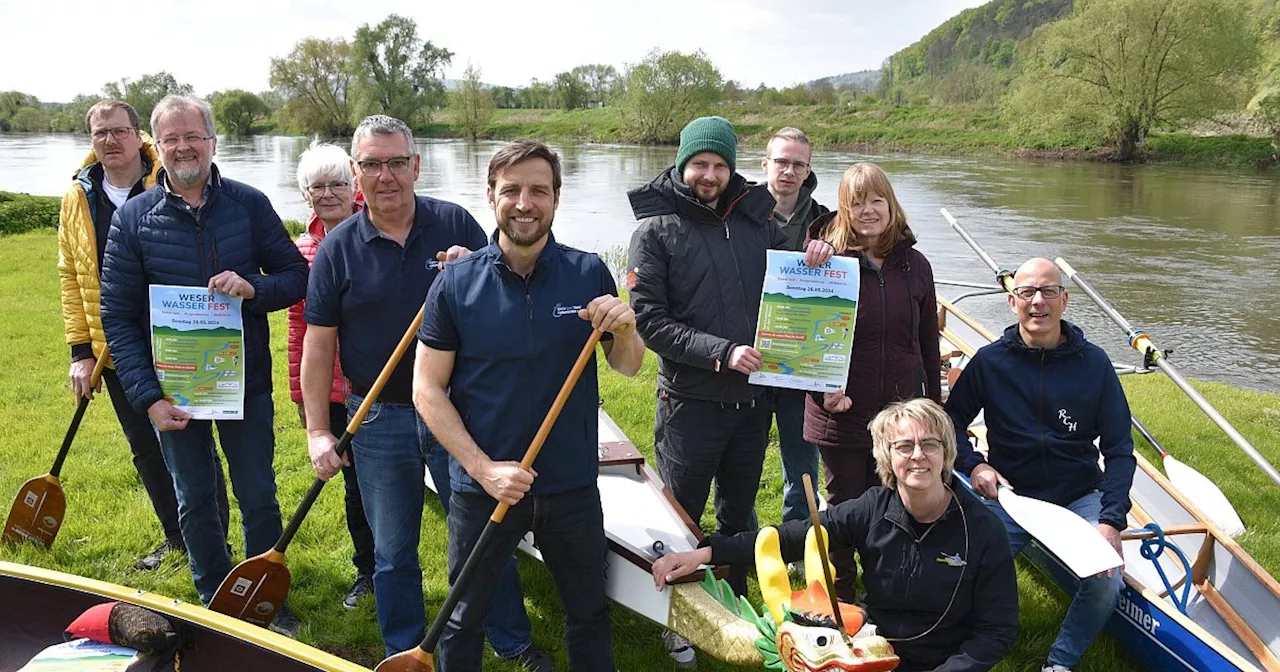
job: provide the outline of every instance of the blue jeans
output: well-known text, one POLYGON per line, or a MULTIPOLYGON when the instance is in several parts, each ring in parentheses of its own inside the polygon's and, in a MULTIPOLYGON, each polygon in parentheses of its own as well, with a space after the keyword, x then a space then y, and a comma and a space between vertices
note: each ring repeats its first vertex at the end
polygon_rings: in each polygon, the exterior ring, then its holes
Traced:
POLYGON ((274 455, 274 407, 270 394, 262 393, 245 397, 243 420, 191 420, 184 430, 158 433, 164 460, 171 473, 178 506, 179 523, 195 585, 202 601, 207 604, 231 569, 231 560, 226 543, 226 531, 220 518, 217 495, 222 479, 213 438, 213 423, 217 424, 219 443, 226 458, 228 473, 241 512, 246 558, 262 553, 273 546, 282 532, 281 514, 276 497, 275 475, 272 464, 274 455))
MULTIPOLYGON (((487 615, 496 615, 503 607, 493 603, 495 589, 506 560, 530 529, 554 582, 563 609, 570 671, 603 672, 614 670, 611 639, 611 624, 605 592, 605 567, 607 550, 599 491, 594 483, 583 488, 549 495, 527 495, 511 509, 492 535, 489 546, 451 616, 440 640, 438 660, 441 672, 470 672, 482 669, 483 645, 481 627, 487 615)), ((448 519, 450 583, 454 583, 498 503, 487 495, 459 491, 453 493, 448 519)))
MULTIPOLYGON (((1122 571, 1116 570, 1110 578, 1105 575, 1088 577, 1081 580, 1048 656, 1048 663, 1071 667, 1076 666, 1086 649, 1102 631, 1115 607, 1123 584, 1122 571)), ((1012 554, 1016 557, 1031 539, 1030 535, 1010 518, 998 501, 983 499, 984 503, 1003 522, 1010 541, 1012 554)), ((1067 508, 1096 526, 1101 509, 1101 492, 1093 491, 1070 503, 1067 508)))
POLYGON ((784 482, 782 521, 808 520, 809 512, 803 485, 803 474, 809 474, 817 494, 818 480, 819 450, 803 439, 803 431, 806 391, 774 388, 774 413, 777 424, 784 482))
MULTIPOLYGON (((358 465, 357 478, 367 520, 373 531, 375 563, 373 579, 378 621, 388 656, 416 647, 425 636, 422 578, 418 552, 425 490, 423 467, 424 463, 441 492, 439 496, 448 513, 449 458, 411 405, 375 402, 350 445, 358 465)), ((500 605, 485 629, 497 655, 512 658, 531 646, 531 626, 524 608, 515 559, 509 552, 498 590, 500 605)), ((364 398, 352 392, 347 401, 348 411, 353 415, 364 398)))

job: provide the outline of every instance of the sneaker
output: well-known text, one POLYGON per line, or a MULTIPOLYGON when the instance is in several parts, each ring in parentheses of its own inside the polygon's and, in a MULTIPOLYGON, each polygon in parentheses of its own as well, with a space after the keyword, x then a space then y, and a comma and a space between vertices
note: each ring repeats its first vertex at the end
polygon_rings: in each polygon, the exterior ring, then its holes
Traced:
POLYGON ((1041 672, 1072 672, 1072 668, 1062 665, 1045 662, 1047 663, 1041 668, 1041 672))
POLYGON ((672 631, 664 630, 661 638, 664 646, 670 656, 678 666, 688 668, 696 666, 696 653, 689 641, 672 631))
POLYGON ((268 628, 272 631, 290 638, 295 638, 300 628, 300 623, 292 613, 287 603, 282 605, 277 612, 273 621, 268 628))
POLYGON ((185 554, 186 552, 185 546, 180 542, 175 542, 167 539, 150 553, 135 563, 135 569, 146 571, 151 571, 159 568, 166 553, 173 551, 178 553, 185 554))
POLYGON ((353 610, 357 609, 359 601, 367 595, 373 595, 373 584, 372 577, 368 575, 358 575, 345 597, 343 601, 343 607, 347 610, 353 610))
POLYGON ((554 672, 554 666, 550 657, 544 652, 538 649, 531 645, 515 657, 506 659, 519 665, 524 669, 533 672, 554 672))

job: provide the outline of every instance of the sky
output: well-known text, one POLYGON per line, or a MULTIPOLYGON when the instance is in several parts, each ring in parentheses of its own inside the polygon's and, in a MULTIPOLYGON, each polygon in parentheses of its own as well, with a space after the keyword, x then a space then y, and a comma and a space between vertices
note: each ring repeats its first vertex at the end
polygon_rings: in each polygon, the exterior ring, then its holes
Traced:
POLYGON ((412 0, 354 1, 223 0, 200 2, 181 0, 142 3, 137 11, 122 11, 124 5, 90 0, 63 0, 53 3, 1 0, 0 26, 6 26, 0 44, 0 90, 20 90, 46 102, 67 102, 78 93, 97 94, 106 82, 167 69, 201 95, 231 88, 268 90, 270 58, 286 56, 297 41, 309 37, 350 39, 360 24, 376 24, 393 12, 416 19, 421 37, 456 54, 445 76, 458 77, 469 61, 480 68, 484 82, 519 87, 585 63, 608 63, 620 68, 643 59, 650 49, 690 51, 701 49, 727 78, 751 89, 761 83, 781 87, 841 73, 878 68, 884 59, 965 8, 981 5, 984 0, 727 0, 542 0, 432 1, 412 0))

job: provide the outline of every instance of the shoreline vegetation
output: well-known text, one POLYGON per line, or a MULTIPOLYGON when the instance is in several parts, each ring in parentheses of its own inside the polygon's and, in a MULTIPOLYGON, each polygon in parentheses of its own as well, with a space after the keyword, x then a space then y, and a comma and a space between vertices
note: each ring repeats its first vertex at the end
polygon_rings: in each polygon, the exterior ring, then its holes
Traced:
MULTIPOLYGON (((0 498, 10 497, 25 479, 46 472, 74 408, 66 382, 66 353, 58 307, 57 232, 43 227, 23 233, 0 236, 0 343, 0 425, 20 428, 0 444, 0 498)), ((132 569, 134 559, 154 545, 160 532, 130 461, 129 449, 104 398, 91 406, 68 459, 63 479, 68 499, 67 521, 57 543, 48 552, 29 545, 0 544, 0 559, 48 568, 121 584, 195 603, 196 598, 184 560, 173 555, 154 573, 132 569)), ((1133 411, 1176 456, 1216 482, 1243 515, 1248 531, 1237 540, 1273 576, 1280 573, 1280 520, 1273 513, 1274 487, 1162 374, 1122 377, 1133 411)), ((348 613, 339 604, 353 575, 341 495, 332 485, 317 503, 290 551, 294 582, 289 601, 303 624, 299 640, 361 664, 373 666, 383 655, 371 601, 348 613)), ((276 439, 275 467, 282 515, 290 515, 314 478, 306 458, 306 440, 288 396, 283 310, 271 315, 276 439)), ((1003 672, 1039 669, 1069 598, 1026 562, 1019 561, 1020 632, 1011 655, 994 669, 1003 672)), ((641 372, 632 379, 601 371, 600 383, 606 410, 652 464, 656 358, 648 352, 641 372)), ((1273 463, 1280 463, 1280 395, 1197 381, 1193 383, 1273 463)), ((537 644, 565 666, 561 615, 550 576, 538 562, 520 555, 520 572, 537 644)), ((671 664, 659 641, 660 628, 616 605, 612 610, 614 646, 619 669, 669 669, 671 664)), ((433 614, 448 593, 444 521, 438 505, 430 498, 424 515, 421 551, 427 612, 433 614)), ((778 524, 781 514, 782 481, 776 434, 771 436, 756 506, 762 524, 778 524)), ((1089 649, 1077 671, 1111 672, 1141 669, 1134 659, 1105 634, 1089 649)), ((242 547, 238 510, 233 506, 231 539, 238 561, 242 547)), ((700 655, 699 669, 712 672, 741 670, 700 655)), ((484 671, 514 672, 516 668, 488 654, 484 671)), ((1158 454, 1135 436, 1136 449, 1158 466, 1158 454)), ((705 529, 714 529, 714 516, 709 510, 700 521, 705 529)), ((760 592, 752 580, 750 600, 758 605, 760 592)))

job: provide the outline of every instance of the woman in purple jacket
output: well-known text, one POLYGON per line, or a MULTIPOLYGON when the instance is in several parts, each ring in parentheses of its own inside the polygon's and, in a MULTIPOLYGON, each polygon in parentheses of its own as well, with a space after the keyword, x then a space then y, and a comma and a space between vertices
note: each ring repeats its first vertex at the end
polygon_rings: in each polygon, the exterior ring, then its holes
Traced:
MULTIPOLYGON (((916 240, 885 172, 873 163, 855 163, 844 174, 838 191, 838 209, 816 219, 810 226, 807 239, 828 241, 839 255, 857 258, 860 270, 860 288, 847 388, 831 393, 811 393, 805 404, 804 438, 818 446, 825 466, 828 501, 832 505, 858 497, 877 482, 869 423, 878 412, 892 402, 925 396, 940 402, 940 358, 934 282, 930 263, 914 247, 916 240)), ((836 591, 841 600, 853 603, 857 570, 851 552, 831 556, 837 568, 836 591)))

